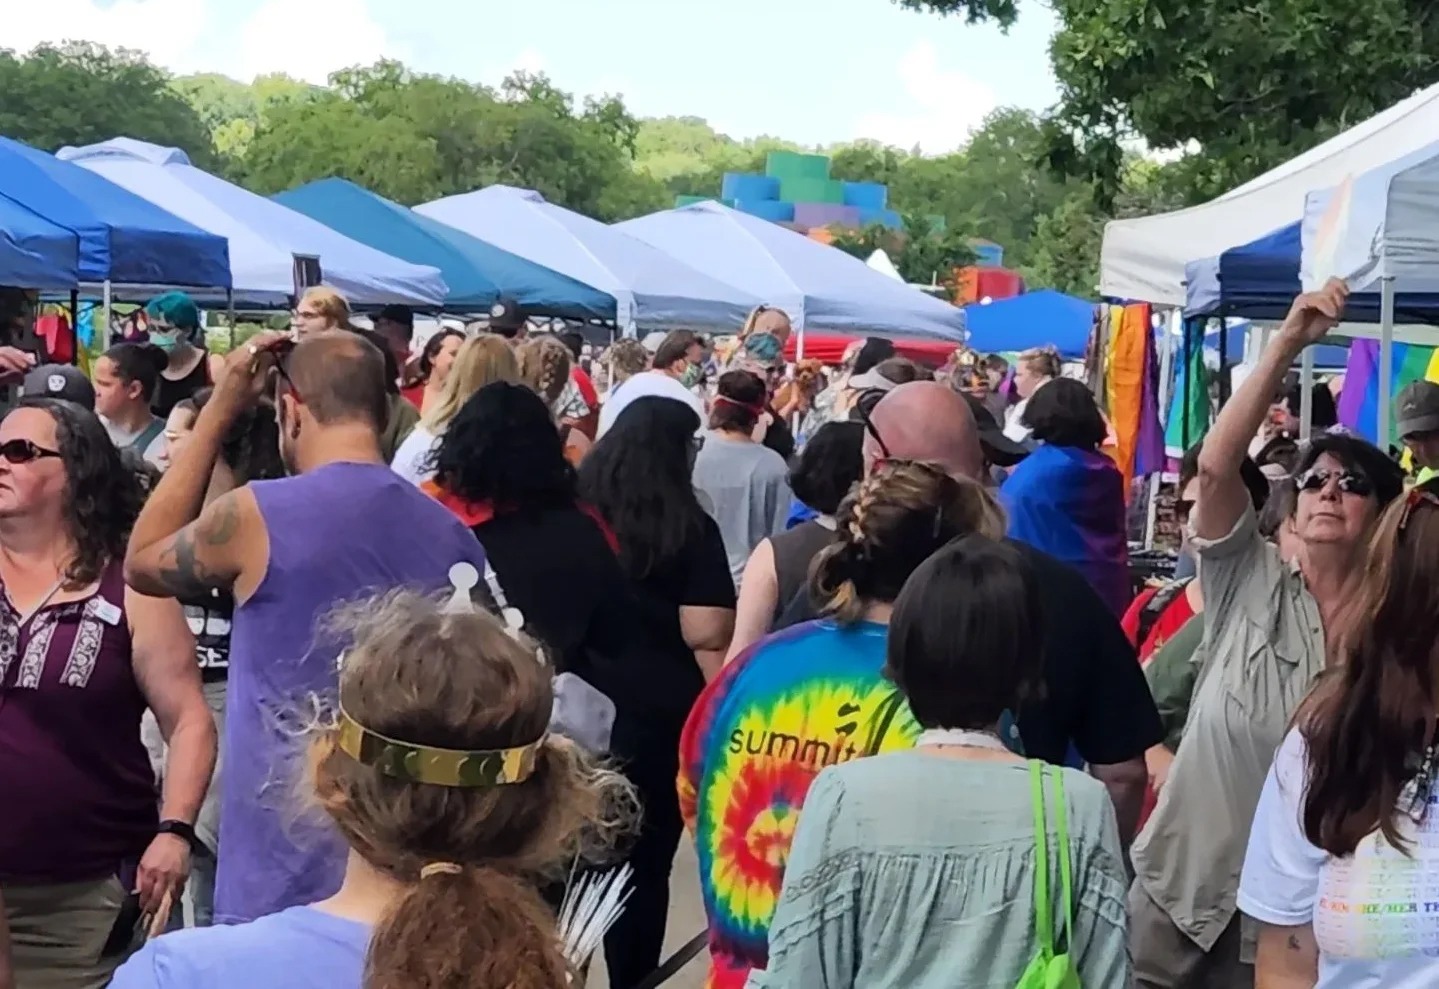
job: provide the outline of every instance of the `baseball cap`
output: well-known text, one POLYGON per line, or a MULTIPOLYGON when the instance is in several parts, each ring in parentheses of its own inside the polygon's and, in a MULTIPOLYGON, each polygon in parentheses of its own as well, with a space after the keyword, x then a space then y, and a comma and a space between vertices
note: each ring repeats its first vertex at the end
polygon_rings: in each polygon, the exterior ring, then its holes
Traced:
POLYGON ((1026 446, 1011 439, 1005 435, 1001 426, 982 400, 966 393, 961 393, 970 407, 976 422, 979 441, 986 458, 992 464, 999 467, 1010 467, 1016 465, 1026 457, 1030 451, 1026 446))
POLYGON ((1416 434, 1439 431, 1439 384, 1425 380, 1416 380, 1401 390, 1395 400, 1395 416, 1398 436, 1402 439, 1416 434))
POLYGON ((69 401, 93 411, 96 399, 94 387, 86 375, 76 366, 58 364, 47 364, 36 367, 25 374, 22 385, 22 398, 49 398, 69 401))

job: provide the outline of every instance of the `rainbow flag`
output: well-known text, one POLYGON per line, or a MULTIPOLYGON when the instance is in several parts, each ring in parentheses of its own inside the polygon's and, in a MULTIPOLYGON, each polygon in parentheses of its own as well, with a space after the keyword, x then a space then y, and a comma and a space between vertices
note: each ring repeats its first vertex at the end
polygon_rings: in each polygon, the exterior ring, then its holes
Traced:
MULTIPOLYGON (((1353 340, 1345 373, 1344 386, 1337 406, 1341 423, 1373 442, 1377 441, 1379 406, 1379 345, 1377 340, 1353 340)), ((1439 382, 1439 350, 1433 347, 1395 343, 1392 349, 1391 402, 1401 389, 1416 380, 1422 379, 1439 382)), ((1392 408, 1387 411, 1390 423, 1389 436, 1392 444, 1399 445, 1392 408)))

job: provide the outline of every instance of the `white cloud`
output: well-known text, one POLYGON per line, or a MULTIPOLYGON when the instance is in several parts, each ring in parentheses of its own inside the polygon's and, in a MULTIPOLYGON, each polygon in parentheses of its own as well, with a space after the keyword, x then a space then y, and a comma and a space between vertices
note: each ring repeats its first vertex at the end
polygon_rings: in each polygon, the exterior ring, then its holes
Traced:
POLYGON ((408 62, 410 52, 388 38, 383 28, 373 19, 365 0, 306 0, 302 3, 267 0, 242 27, 234 49, 237 65, 228 73, 247 81, 257 75, 281 72, 311 83, 323 84, 332 72, 349 66, 370 64, 384 57, 408 62))
POLYGON ((39 43, 78 39, 145 51, 153 62, 178 73, 219 72, 247 82, 257 75, 280 72, 315 83, 324 83, 331 72, 351 65, 371 63, 383 57, 406 60, 411 52, 391 40, 373 17, 365 0, 307 0, 301 3, 267 0, 237 29, 216 22, 214 0, 121 0, 103 7, 95 0, 45 0, 17 3, 6 12, 0 44, 24 52, 39 43), (223 30, 226 44, 216 46, 206 32, 223 30))
POLYGON ((940 63, 937 49, 932 41, 925 39, 915 43, 900 60, 896 70, 908 104, 900 112, 867 114, 856 123, 853 135, 907 149, 917 145, 930 155, 952 151, 965 143, 970 134, 997 105, 997 96, 990 87, 940 63))
POLYGON ((544 73, 547 68, 547 61, 543 54, 533 48, 524 48, 504 71, 503 76, 507 76, 516 72, 524 72, 532 74, 544 73))
POLYGON ((42 0, 35 2, 15 1, 5 10, 0 45, 24 53, 43 42, 56 43, 67 40, 97 40, 109 46, 144 50, 157 63, 184 71, 194 71, 203 67, 204 61, 197 47, 209 19, 208 3, 203 0, 122 0, 103 7, 93 0, 42 0))

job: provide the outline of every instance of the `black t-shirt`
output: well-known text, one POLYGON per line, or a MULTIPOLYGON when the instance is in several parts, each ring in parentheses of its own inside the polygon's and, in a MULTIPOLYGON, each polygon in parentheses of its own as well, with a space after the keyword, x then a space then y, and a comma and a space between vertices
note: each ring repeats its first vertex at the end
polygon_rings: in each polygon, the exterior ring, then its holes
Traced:
MULTIPOLYGON (((510 605, 523 613, 527 633, 544 644, 557 671, 574 672, 611 698, 621 719, 682 723, 703 685, 703 677, 680 633, 678 604, 715 604, 712 553, 707 541, 675 561, 675 565, 638 585, 627 577, 596 518, 577 508, 504 513, 474 528, 510 605)), ((723 545, 713 521, 708 519, 718 551, 718 569, 727 595, 717 603, 733 607, 735 599, 723 545)))
POLYGON ((205 684, 227 681, 231 639, 231 629, 235 604, 233 596, 228 592, 215 589, 206 594, 180 599, 187 622, 195 639, 197 658, 205 684))
POLYGON ((779 416, 771 406, 769 410, 772 420, 763 439, 762 444, 777 453, 787 462, 793 457, 796 449, 796 442, 788 423, 779 416))
MULTIPOLYGON (((1034 569, 1038 579, 1045 626, 1044 698, 1021 706, 1018 724, 1026 755, 1054 764, 1066 764, 1071 743, 1086 763, 1101 765, 1121 763, 1138 757, 1164 738, 1163 726, 1134 651, 1117 620, 1080 572, 1025 544, 1008 540, 1034 569)), ((790 602, 776 628, 783 628, 814 617, 817 613, 804 590, 790 602)))
POLYGON ((680 607, 736 608, 736 594, 721 533, 713 519, 706 514, 703 519, 703 531, 676 557, 638 583, 637 596, 642 617, 662 658, 663 678, 650 692, 653 711, 681 727, 704 686, 703 676, 682 633, 679 615, 680 607))

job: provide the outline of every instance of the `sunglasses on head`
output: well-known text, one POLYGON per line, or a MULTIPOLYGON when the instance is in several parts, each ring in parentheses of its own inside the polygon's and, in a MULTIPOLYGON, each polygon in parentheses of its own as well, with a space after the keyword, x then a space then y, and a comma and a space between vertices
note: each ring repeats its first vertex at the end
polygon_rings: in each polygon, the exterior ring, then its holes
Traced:
POLYGON ((1331 480, 1336 480, 1338 488, 1341 493, 1359 496, 1370 496, 1374 490, 1372 483, 1365 475, 1349 470, 1337 471, 1319 467, 1314 467, 1296 477, 1295 482, 1299 492, 1314 492, 1322 490, 1331 480))
POLYGON ((58 458, 62 456, 59 452, 41 447, 29 440, 23 439, 12 439, 0 444, 0 458, 13 465, 30 463, 40 459, 49 458, 58 458))

